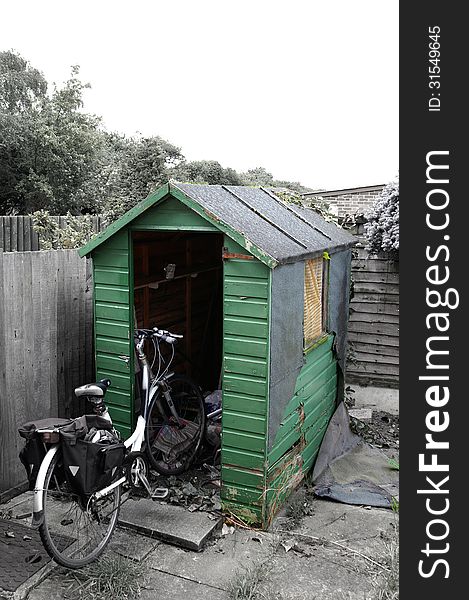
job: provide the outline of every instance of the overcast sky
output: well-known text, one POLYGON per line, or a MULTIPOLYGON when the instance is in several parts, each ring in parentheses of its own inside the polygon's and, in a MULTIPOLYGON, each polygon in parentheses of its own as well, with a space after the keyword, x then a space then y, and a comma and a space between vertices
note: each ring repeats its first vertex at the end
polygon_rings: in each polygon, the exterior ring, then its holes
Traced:
POLYGON ((332 189, 384 183, 396 176, 398 168, 398 0, 165 0, 108 1, 18 0, 2 4, 0 16, 0 50, 15 49, 43 72, 49 81, 62 82, 68 75, 72 64, 80 65, 83 80, 90 82, 93 88, 86 93, 85 110, 101 115, 107 128, 130 134, 160 135, 180 147, 188 160, 213 159, 241 171, 262 165, 278 179, 298 180, 311 187, 332 189))

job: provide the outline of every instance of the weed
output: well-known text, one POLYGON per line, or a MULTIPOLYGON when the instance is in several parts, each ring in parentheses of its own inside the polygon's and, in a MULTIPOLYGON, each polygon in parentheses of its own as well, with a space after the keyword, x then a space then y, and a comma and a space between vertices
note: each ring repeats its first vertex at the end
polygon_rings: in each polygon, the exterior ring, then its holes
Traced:
POLYGON ((67 576, 64 582, 66 587, 66 598, 93 600, 128 600, 138 598, 144 583, 145 568, 143 564, 124 557, 116 553, 108 551, 106 555, 97 561, 80 570, 74 571, 67 571, 67 576))
POLYGON ((393 470, 395 470, 399 471, 399 463, 394 459, 389 459, 388 463, 390 468, 393 470))
POLYGON ((385 544, 386 554, 384 560, 389 570, 382 572, 377 578, 374 583, 374 594, 371 600, 398 600, 399 596, 399 527, 396 519, 396 522, 391 534, 388 535, 384 542, 385 544))
POLYGON ((274 566, 273 561, 274 556, 280 544, 280 538, 276 538, 269 552, 258 562, 250 565, 244 566, 236 572, 228 588, 228 592, 230 600, 282 600, 282 595, 277 591, 272 589, 269 582, 270 576, 274 566))
POLYGON ((305 506, 306 507, 305 495, 301 489, 292 495, 287 504, 285 510, 285 514, 288 519, 287 529, 291 529, 295 528, 300 525, 302 521, 306 514, 305 506))

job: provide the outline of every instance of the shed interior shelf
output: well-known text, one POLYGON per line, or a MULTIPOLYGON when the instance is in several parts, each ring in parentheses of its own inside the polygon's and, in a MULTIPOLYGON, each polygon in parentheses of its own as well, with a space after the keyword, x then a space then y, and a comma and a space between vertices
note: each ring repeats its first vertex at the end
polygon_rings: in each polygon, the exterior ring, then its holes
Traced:
MULTIPOLYGON (((221 265, 214 265, 196 269, 181 269, 180 273, 171 278, 166 278, 166 277, 155 280, 153 279, 150 281, 141 284, 134 287, 135 290, 147 288, 151 288, 158 285, 162 283, 167 283, 179 279, 190 277, 197 277, 199 274, 221 269, 221 265)), ((176 273, 178 273, 177 265, 176 267, 176 273)))

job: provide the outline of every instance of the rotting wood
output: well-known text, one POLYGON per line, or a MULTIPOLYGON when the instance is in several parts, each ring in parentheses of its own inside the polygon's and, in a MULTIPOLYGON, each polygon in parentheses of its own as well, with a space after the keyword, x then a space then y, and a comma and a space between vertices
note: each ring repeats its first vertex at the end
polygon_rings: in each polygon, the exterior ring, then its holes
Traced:
POLYGON ((231 253, 224 250, 222 255, 223 259, 235 259, 250 260, 254 260, 254 257, 250 255, 247 255, 239 253, 231 253))

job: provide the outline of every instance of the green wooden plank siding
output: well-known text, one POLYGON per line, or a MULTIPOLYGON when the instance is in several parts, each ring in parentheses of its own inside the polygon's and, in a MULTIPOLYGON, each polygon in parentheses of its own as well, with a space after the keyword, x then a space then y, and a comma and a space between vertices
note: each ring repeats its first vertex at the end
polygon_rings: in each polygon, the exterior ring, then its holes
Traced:
POLYGON ((117 429, 126 437, 130 435, 133 423, 133 380, 131 376, 131 366, 118 356, 123 355, 132 357, 130 322, 131 290, 129 235, 128 230, 124 229, 101 245, 93 254, 94 282, 96 375, 98 379, 109 378, 112 383, 106 397, 109 410, 117 429))
MULTIPOLYGON (((224 508, 249 522, 262 522, 264 501, 268 390, 270 287, 270 269, 259 261, 235 258, 224 261, 224 322, 222 449, 222 487, 221 494, 224 508)), ((246 254, 245 250, 225 235, 224 245, 230 253, 246 254)))
POLYGON ((215 232, 220 232, 217 228, 175 198, 169 197, 157 205, 149 209, 143 214, 135 219, 131 224, 131 229, 156 230, 163 230, 167 231, 176 230, 215 232))
POLYGON ((268 523, 293 489, 298 485, 304 475, 313 465, 329 421, 335 409, 337 390, 337 364, 332 348, 334 335, 330 335, 305 355, 306 362, 299 374, 296 385, 294 395, 286 407, 283 419, 275 438, 273 446, 268 455, 266 505, 264 515, 264 526, 268 523))

